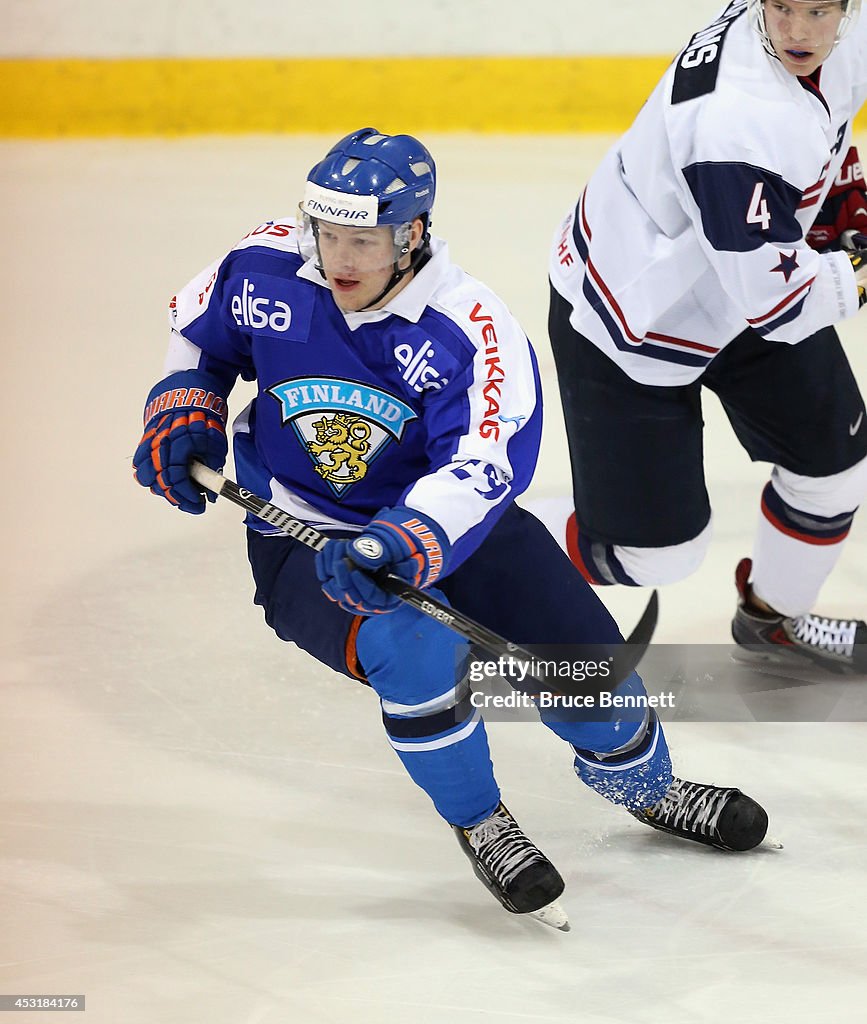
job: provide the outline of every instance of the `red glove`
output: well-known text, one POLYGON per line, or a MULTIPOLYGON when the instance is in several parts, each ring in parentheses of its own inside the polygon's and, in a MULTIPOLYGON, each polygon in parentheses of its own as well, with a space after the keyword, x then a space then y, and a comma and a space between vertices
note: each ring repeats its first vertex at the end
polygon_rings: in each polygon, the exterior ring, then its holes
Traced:
POLYGON ((841 246, 841 236, 847 229, 867 234, 867 187, 856 147, 851 147, 828 195, 817 216, 816 221, 807 233, 806 240, 811 247, 817 250, 839 250, 841 246))

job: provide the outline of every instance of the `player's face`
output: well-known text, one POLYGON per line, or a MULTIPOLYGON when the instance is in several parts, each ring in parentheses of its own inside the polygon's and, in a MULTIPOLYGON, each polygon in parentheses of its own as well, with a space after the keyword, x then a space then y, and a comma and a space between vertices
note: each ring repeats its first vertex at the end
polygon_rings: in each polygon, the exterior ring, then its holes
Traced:
MULTIPOLYGON (((393 231, 391 227, 359 228, 320 221, 318 231, 318 245, 321 264, 336 303, 346 313, 366 308, 380 294, 392 275, 395 256, 393 231)), ((370 309, 379 308, 409 282, 409 277, 405 277, 370 309)), ((411 249, 417 244, 421 234, 421 221, 413 223, 411 249)), ((409 256, 402 256, 399 266, 409 266, 409 256)))
POLYGON ((776 53, 784 67, 791 74, 805 77, 813 73, 827 59, 835 45, 838 29, 844 13, 842 3, 838 0, 765 0, 764 5, 765 26, 776 53))

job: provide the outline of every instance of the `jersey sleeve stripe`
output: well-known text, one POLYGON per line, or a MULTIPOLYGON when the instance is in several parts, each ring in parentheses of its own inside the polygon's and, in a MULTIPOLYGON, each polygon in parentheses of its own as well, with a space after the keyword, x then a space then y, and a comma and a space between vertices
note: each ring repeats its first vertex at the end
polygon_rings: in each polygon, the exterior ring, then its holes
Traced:
POLYGON ((815 281, 815 276, 793 291, 772 309, 768 312, 757 318, 748 318, 747 321, 752 326, 762 324, 774 317, 782 310, 796 299, 800 293, 810 288, 815 281))
POLYGON ((589 277, 585 277, 583 288, 585 296, 599 318, 616 347, 622 351, 626 351, 649 358, 694 367, 706 367, 711 357, 674 349, 668 349, 654 344, 645 344, 639 347, 628 343, 618 328, 613 318, 592 286, 589 277))
POLYGON ((599 316, 618 348, 654 358, 696 366, 705 366, 720 348, 701 343, 655 332, 639 337, 630 327, 626 317, 610 289, 590 258, 589 243, 592 239, 592 232, 587 218, 585 206, 586 189, 578 202, 578 211, 573 230, 576 246, 587 270, 584 286, 584 293, 599 316), (688 357, 686 353, 676 353, 671 349, 647 345, 648 341, 661 343, 708 355, 688 357), (603 296, 608 310, 615 315, 603 316, 603 296), (619 328, 614 321, 614 316, 619 323, 619 328))

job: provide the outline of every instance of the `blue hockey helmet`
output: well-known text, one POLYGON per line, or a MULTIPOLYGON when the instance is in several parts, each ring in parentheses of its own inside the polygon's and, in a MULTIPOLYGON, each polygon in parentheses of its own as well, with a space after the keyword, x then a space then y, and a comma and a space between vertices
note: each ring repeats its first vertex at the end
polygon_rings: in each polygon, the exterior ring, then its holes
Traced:
POLYGON ((384 225, 401 226, 419 217, 428 231, 435 194, 436 172, 434 160, 425 146, 410 135, 384 135, 374 128, 368 127, 354 131, 339 141, 309 173, 301 209, 308 217, 340 224, 351 224, 358 227, 384 225))
MULTIPOLYGON (((330 224, 351 228, 391 228, 391 250, 386 263, 367 264, 366 270, 391 269, 390 276, 379 293, 364 308, 372 308, 408 275, 421 268, 430 256, 430 224, 436 184, 435 164, 429 152, 417 139, 407 135, 388 136, 369 126, 342 138, 309 173, 301 206, 303 220, 299 251, 305 259, 315 259, 317 268, 324 278, 328 276, 321 241, 335 232, 322 226, 330 224), (420 234, 412 230, 417 218, 423 224, 420 234)), ((379 259, 374 249, 371 259, 379 259)))

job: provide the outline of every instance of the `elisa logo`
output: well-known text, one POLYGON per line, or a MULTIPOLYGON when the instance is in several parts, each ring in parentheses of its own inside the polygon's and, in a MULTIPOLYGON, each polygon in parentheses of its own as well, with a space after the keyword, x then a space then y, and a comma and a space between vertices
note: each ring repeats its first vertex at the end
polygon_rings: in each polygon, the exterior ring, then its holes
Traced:
POLYGON ((245 277, 240 294, 236 294, 231 297, 230 309, 237 325, 254 329, 266 329, 279 334, 288 331, 291 325, 292 311, 289 305, 281 300, 255 294, 255 286, 245 277))
POLYGON ((401 376, 414 391, 421 393, 425 390, 438 390, 448 384, 448 378, 442 377, 440 372, 431 364, 436 352, 430 340, 425 340, 419 350, 414 350, 410 344, 400 344, 394 350, 394 356, 402 368, 401 376))

